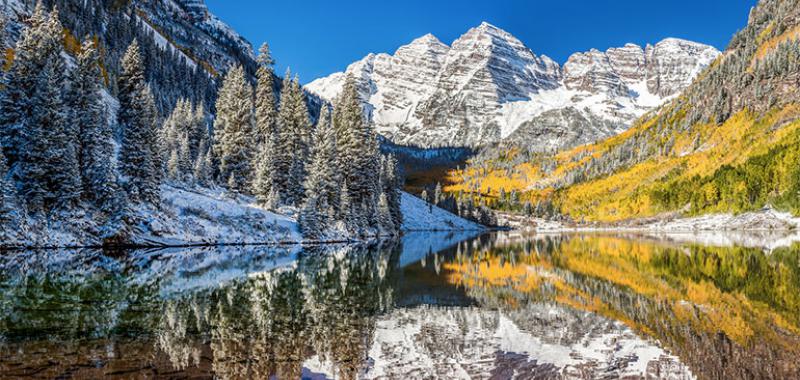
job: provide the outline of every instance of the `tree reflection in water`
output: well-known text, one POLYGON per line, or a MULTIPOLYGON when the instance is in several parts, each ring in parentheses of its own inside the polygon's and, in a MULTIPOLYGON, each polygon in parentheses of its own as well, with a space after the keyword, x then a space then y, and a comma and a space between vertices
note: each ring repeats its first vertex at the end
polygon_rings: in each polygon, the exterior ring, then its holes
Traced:
POLYGON ((249 247, 130 252, 116 255, 93 251, 15 252, 0 257, 0 377, 193 377, 294 379, 303 377, 372 378, 472 377, 477 378, 615 378, 797 378, 800 349, 800 246, 766 251, 754 248, 722 248, 628 236, 583 235, 540 237, 498 233, 460 242, 426 238, 418 241, 449 241, 439 249, 389 243, 372 246, 285 247, 281 248, 249 247))

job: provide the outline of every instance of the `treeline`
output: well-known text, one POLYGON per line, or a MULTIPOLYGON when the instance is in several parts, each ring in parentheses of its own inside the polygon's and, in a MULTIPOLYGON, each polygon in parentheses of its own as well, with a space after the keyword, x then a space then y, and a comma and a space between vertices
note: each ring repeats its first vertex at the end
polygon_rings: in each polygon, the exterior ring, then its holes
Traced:
POLYGON ((472 193, 467 194, 460 192, 456 194, 452 194, 443 192, 441 184, 437 183, 435 187, 430 189, 426 189, 422 191, 420 198, 431 204, 448 211, 463 218, 488 227, 497 226, 498 222, 495 215, 486 199, 478 194, 472 193))
POLYGON ((98 233, 106 239, 124 239, 130 228, 139 224, 144 212, 158 212, 161 200, 161 186, 165 181, 183 185, 222 186, 233 192, 255 196, 259 203, 272 210, 297 211, 305 236, 320 239, 331 234, 353 236, 397 233, 401 224, 399 180, 394 159, 380 155, 375 131, 365 120, 352 77, 332 113, 328 105, 314 127, 298 80, 287 74, 279 99, 275 96, 271 60, 267 46, 262 48, 255 89, 241 67, 233 67, 225 78, 215 104, 217 113, 212 126, 203 101, 180 100, 168 118, 161 124, 156 98, 149 83, 139 41, 134 40, 126 50, 116 84, 119 106, 115 121, 121 136, 116 139, 108 115, 103 69, 96 40, 88 37, 74 58, 64 51, 63 28, 56 11, 48 12, 39 3, 16 44, 14 61, 6 74, 0 100, 0 219, 4 231, 25 229, 28 220, 45 220, 48 225, 90 217, 103 227, 98 233))
POLYGON ((260 50, 256 84, 252 86, 242 66, 232 68, 225 77, 216 102, 216 114, 213 137, 205 133, 201 108, 193 107, 186 101, 181 101, 166 122, 161 135, 162 156, 167 158, 166 172, 170 181, 208 185, 220 184, 235 192, 252 195, 266 208, 276 211, 286 206, 299 209, 299 220, 305 236, 320 238, 339 232, 345 232, 350 235, 395 234, 402 224, 399 193, 400 183, 396 159, 379 153, 377 134, 365 118, 359 100, 354 78, 348 78, 343 92, 332 109, 325 104, 316 125, 312 124, 305 96, 297 78, 286 72, 279 98, 274 92, 272 61, 268 46, 264 45, 260 50))

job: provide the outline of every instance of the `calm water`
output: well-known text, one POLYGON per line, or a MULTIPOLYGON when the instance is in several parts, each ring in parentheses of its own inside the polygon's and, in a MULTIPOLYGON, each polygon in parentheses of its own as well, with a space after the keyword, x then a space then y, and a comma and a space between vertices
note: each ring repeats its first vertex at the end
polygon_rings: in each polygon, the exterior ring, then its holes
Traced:
POLYGON ((115 252, 81 251, 8 253, 0 255, 0 378, 210 378, 351 379, 360 378, 625 379, 650 378, 685 379, 800 378, 800 246, 777 248, 773 237, 739 239, 597 235, 531 236, 509 233, 472 237, 443 233, 410 235, 398 242, 367 247, 335 246, 300 249, 252 247, 115 252), (753 248, 713 246, 733 241, 753 248))

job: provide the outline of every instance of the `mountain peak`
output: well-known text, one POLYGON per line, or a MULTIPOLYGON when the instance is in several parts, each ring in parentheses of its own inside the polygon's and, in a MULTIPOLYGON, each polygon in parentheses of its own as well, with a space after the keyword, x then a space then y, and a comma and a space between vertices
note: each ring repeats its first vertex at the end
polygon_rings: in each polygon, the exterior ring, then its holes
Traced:
POLYGON ((424 46, 441 45, 446 45, 438 39, 434 34, 428 33, 412 41, 409 45, 415 46, 420 45, 424 46))
POLYGON ((476 28, 484 30, 498 30, 501 28, 496 27, 496 26, 485 21, 484 21, 476 28))
MULTIPOLYGON (((552 140, 559 144, 585 143, 624 130, 634 119, 682 89, 709 63, 711 56, 701 44, 691 45, 676 39, 668 40, 647 53, 639 45, 630 44, 603 52, 596 49, 573 55, 563 68, 549 57, 535 55, 521 40, 486 21, 464 33, 448 47, 431 34, 427 34, 398 49, 394 55, 377 55, 369 64, 352 65, 347 71, 363 79, 360 83, 365 108, 381 134, 396 143, 429 146, 475 146, 499 141, 546 112, 563 110, 571 107, 581 110, 581 116, 587 120, 600 120, 603 127, 597 130, 576 130, 577 137, 569 141, 556 136, 564 130, 558 129, 552 140)), ((308 89, 331 100, 341 89, 341 74, 317 80, 308 85, 308 89)), ((553 121, 563 124, 563 117, 553 121)))

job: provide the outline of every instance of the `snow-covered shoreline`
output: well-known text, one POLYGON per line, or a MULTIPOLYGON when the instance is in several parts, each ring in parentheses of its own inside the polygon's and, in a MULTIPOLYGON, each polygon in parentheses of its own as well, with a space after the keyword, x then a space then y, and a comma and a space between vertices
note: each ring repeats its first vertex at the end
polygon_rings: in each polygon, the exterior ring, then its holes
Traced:
POLYGON ((789 246, 800 241, 800 219, 787 212, 781 212, 768 207, 758 211, 748 212, 737 215, 729 214, 711 214, 694 217, 678 217, 632 221, 617 225, 569 225, 561 222, 538 219, 525 219, 506 216, 504 220, 511 227, 517 230, 543 234, 570 234, 579 233, 583 234, 604 233, 635 234, 639 236, 686 243, 695 243, 716 246, 732 246, 755 247, 771 250, 776 248, 789 246))
MULTIPOLYGON (((354 238, 345 232, 331 234, 323 239, 312 240, 304 238, 297 223, 296 210, 284 209, 273 212, 258 206, 253 198, 234 194, 221 189, 193 188, 182 188, 165 185, 162 189, 162 203, 160 209, 141 208, 133 210, 137 224, 131 227, 125 247, 149 248, 258 245, 284 246, 289 245, 310 245, 363 242, 363 239, 354 238)), ((104 226, 94 221, 93 214, 77 213, 60 222, 31 219, 28 224, 0 246, 11 249, 94 248, 104 246, 104 226)), ((420 199, 403 192, 401 205, 405 220, 402 228, 403 232, 438 231, 481 231, 485 228, 434 206, 430 206, 420 199)))

